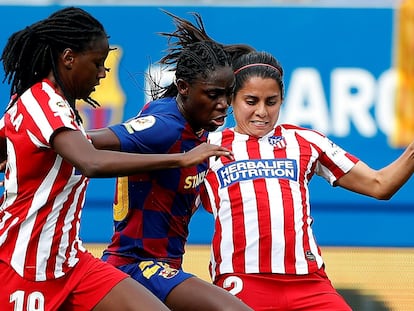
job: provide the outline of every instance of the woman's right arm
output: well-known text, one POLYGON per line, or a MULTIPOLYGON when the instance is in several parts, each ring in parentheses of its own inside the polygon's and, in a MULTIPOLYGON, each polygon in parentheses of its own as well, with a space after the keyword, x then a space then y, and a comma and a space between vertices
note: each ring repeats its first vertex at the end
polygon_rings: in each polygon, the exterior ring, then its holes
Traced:
POLYGON ((108 128, 103 128, 99 129, 89 130, 87 133, 92 142, 96 149, 101 149, 119 151, 120 149, 120 142, 118 137, 117 137, 113 131, 108 128))
POLYGON ((109 150, 98 150, 89 142, 81 132, 68 129, 65 129, 55 134, 51 143, 55 151, 79 170, 87 177, 106 177, 125 176, 141 172, 161 169, 181 167, 187 167, 197 165, 212 156, 225 156, 232 159, 232 154, 228 149, 210 144, 204 143, 186 153, 168 154, 145 154, 127 153, 109 150))

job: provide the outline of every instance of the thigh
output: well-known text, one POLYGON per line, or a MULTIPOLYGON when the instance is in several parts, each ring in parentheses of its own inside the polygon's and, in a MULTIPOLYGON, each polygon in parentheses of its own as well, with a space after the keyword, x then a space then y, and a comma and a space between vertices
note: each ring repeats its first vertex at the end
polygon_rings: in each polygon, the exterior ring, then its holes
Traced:
POLYGON ((186 280, 174 288, 168 296, 166 300, 166 304, 170 309, 179 311, 181 310, 192 311, 190 310, 199 311, 241 311, 254 310, 250 308, 239 299, 223 289, 215 285, 202 280, 196 277, 193 277, 186 280))
POLYGON ((145 288, 126 274, 113 266, 89 255, 88 260, 84 260, 72 277, 77 283, 66 300, 63 306, 58 310, 84 311, 95 310, 93 311, 132 310, 140 311, 147 310, 168 310, 164 304, 160 301, 145 288))
POLYGON ((155 295, 159 299, 164 302, 167 296, 171 291, 175 287, 194 275, 185 272, 181 269, 176 269, 172 268, 167 264, 163 262, 152 260, 148 261, 144 261, 137 263, 130 264, 119 267, 119 269, 131 276, 135 280, 141 284, 155 295))
POLYGON ((111 311, 115 310, 132 311, 146 311, 150 310, 159 311, 168 311, 169 309, 147 289, 132 278, 128 277, 120 282, 114 287, 111 290, 96 306, 92 311, 111 311))
POLYGON ((87 253, 81 257, 76 267, 70 276, 70 286, 71 290, 61 309, 62 310, 80 311, 87 310, 92 310, 112 289, 116 285, 129 276, 108 264, 88 253, 87 253))
POLYGON ((343 297, 338 293, 325 273, 323 268, 317 272, 306 276, 300 277, 300 279, 289 286, 289 290, 287 298, 291 301, 292 309, 295 310, 304 310, 327 311, 335 310, 336 311, 352 311, 352 310, 343 297))
POLYGON ((351 309, 344 300, 333 287, 323 270, 318 271, 320 272, 307 275, 291 275, 269 274, 229 274, 218 276, 215 282, 218 286, 222 287, 238 297, 256 311, 275 311, 280 310, 313 311, 351 311, 351 309))

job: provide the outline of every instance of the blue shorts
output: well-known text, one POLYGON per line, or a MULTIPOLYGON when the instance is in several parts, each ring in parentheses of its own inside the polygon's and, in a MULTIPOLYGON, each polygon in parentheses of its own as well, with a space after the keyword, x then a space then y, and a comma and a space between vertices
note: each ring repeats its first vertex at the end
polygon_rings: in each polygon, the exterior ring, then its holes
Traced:
POLYGON ((143 262, 129 264, 118 267, 119 269, 128 274, 134 279, 151 291, 154 295, 164 302, 166 298, 173 288, 194 275, 185 272, 181 269, 176 269, 172 268, 166 263, 159 261, 152 260, 148 261, 141 261, 143 262))

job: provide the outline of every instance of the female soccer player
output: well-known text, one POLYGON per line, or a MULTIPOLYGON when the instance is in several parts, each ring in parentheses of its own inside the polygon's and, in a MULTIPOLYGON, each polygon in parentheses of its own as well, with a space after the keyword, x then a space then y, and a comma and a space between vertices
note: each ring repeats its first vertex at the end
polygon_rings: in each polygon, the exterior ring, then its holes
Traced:
MULTIPOLYGON (((190 219, 198 204, 199 187, 203 180, 207 169, 207 162, 192 167, 157 170, 117 179, 117 189, 114 204, 114 219, 115 231, 111 243, 103 253, 103 260, 114 265, 148 288, 172 310, 218 311, 223 310, 233 311, 252 310, 226 291, 182 270, 182 262, 190 219)), ((133 153, 167 153, 185 152, 206 141, 208 131, 213 131, 224 124, 234 85, 234 76, 229 57, 220 44, 210 41, 204 41, 187 35, 189 24, 173 16, 177 24, 177 31, 165 35, 170 38, 176 38, 167 54, 160 62, 169 65, 175 72, 175 80, 165 88, 154 85, 153 94, 158 95, 156 99, 146 104, 138 116, 122 124, 112 126, 105 130, 91 131, 91 135, 94 145, 100 148, 118 149, 133 153)))
POLYGON ((223 148, 205 144, 185 154, 153 155, 144 155, 98 150, 93 147, 83 128, 75 106, 76 99, 83 99, 92 104, 97 104, 89 96, 106 74, 104 63, 110 50, 107 35, 101 23, 82 9, 70 7, 59 10, 50 16, 15 33, 9 39, 1 56, 7 81, 11 84, 11 100, 0 126, 2 158, 7 147, 7 165, 5 173, 5 191, 3 203, 0 208, 0 277, 2 284, 0 295, 1 310, 27 311, 40 310, 169 310, 145 288, 121 271, 93 256, 85 250, 79 237, 80 218, 89 177, 123 176, 129 173, 137 173, 143 170, 195 165, 205 159, 207 154, 220 156, 227 154, 223 148))
POLYGON ((313 176, 321 176, 333 186, 337 186, 381 200, 388 199, 410 178, 414 171, 414 143, 410 144, 399 158, 387 166, 379 170, 372 169, 366 164, 336 145, 324 135, 313 130, 289 124, 277 124, 284 93, 283 68, 270 53, 254 51, 238 57, 232 62, 236 80, 232 104, 236 126, 219 132, 210 133, 209 141, 233 150, 234 159, 211 158, 201 194, 203 206, 215 216, 215 229, 212 243, 211 272, 214 284, 226 289, 241 299, 256 311, 284 310, 347 311, 351 309, 333 287, 325 272, 324 261, 312 230, 312 219, 308 184, 313 176))

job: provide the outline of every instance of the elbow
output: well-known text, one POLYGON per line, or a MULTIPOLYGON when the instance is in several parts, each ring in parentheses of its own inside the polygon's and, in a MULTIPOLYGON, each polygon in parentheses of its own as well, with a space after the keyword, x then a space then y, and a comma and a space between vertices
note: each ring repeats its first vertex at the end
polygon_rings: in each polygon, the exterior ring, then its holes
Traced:
POLYGON ((86 160, 81 163, 77 163, 75 166, 81 173, 82 175, 86 177, 91 178, 105 177, 104 174, 105 176, 103 169, 100 164, 94 161, 88 161, 86 160))
POLYGON ((97 170, 92 169, 88 168, 88 169, 81 170, 83 176, 84 175, 86 177, 91 178, 95 178, 102 177, 104 176, 101 176, 97 170))
POLYGON ((379 200, 386 201, 386 200, 390 200, 393 196, 398 190, 399 188, 397 184, 391 183, 387 180, 382 178, 376 178, 375 183, 371 183, 371 187, 369 187, 369 188, 371 192, 371 196, 379 200))
POLYGON ((372 196, 379 200, 386 201, 391 199, 395 193, 395 191, 381 191, 372 196))
POLYGON ((391 199, 393 195, 394 194, 383 194, 376 197, 379 200, 386 201, 391 199))

